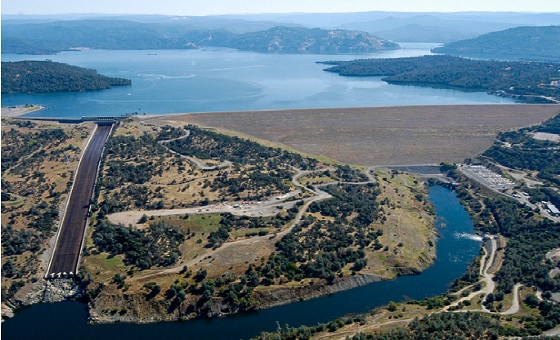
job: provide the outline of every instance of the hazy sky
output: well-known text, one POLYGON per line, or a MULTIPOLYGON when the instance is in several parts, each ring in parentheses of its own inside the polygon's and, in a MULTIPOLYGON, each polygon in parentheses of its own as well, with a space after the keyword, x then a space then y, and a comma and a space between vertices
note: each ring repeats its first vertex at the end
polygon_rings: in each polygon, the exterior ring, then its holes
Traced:
POLYGON ((1 0, 2 14, 46 14, 79 13, 154 14, 181 15, 196 15, 259 13, 320 12, 394 11, 409 12, 420 12, 435 11, 442 12, 475 11, 560 12, 560 0, 1 0))

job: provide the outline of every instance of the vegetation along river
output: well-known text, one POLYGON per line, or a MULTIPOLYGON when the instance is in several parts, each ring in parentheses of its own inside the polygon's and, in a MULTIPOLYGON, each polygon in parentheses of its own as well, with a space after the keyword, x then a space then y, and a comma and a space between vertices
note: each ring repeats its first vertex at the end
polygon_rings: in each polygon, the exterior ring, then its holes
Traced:
POLYGON ((33 116, 52 117, 113 116, 132 113, 145 114, 203 112, 220 112, 275 109, 419 105, 489 104, 514 103, 512 99, 498 97, 482 92, 464 92, 452 89, 439 89, 424 87, 392 85, 382 81, 380 77, 344 77, 322 70, 329 66, 315 62, 330 60, 351 60, 359 58, 393 58, 426 55, 435 44, 401 44, 403 49, 374 54, 348 55, 317 55, 263 54, 218 48, 196 50, 116 51, 90 50, 38 56, 2 54, 2 61, 35 60, 48 59, 77 66, 96 69, 100 74, 131 79, 132 86, 117 87, 107 90, 75 93, 2 94, 2 106, 10 106, 28 104, 39 104, 45 106, 45 110, 33 113, 33 116))
POLYGON ((85 340, 90 339, 232 339, 249 338, 258 334, 262 331, 273 331, 279 326, 313 325, 322 322, 326 322, 348 313, 361 313, 392 301, 401 301, 407 299, 421 299, 446 292, 451 282, 462 274, 480 251, 480 242, 460 235, 468 235, 474 233, 472 222, 466 211, 460 204, 454 192, 440 186, 432 186, 429 193, 436 212, 436 226, 440 237, 437 244, 437 259, 433 265, 419 275, 411 276, 403 276, 391 281, 378 282, 327 296, 250 313, 213 319, 137 325, 138 324, 121 324, 91 325, 87 324, 87 313, 85 304, 77 302, 66 302, 36 305, 19 311, 16 317, 2 323, 2 339, 42 339, 46 338, 77 339, 85 340))

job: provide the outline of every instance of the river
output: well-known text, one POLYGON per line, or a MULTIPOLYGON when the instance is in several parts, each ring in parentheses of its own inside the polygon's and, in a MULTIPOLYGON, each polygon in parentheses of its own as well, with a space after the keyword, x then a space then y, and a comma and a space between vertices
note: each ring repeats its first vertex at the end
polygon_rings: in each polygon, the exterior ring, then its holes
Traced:
POLYGON ((480 251, 480 242, 469 238, 458 236, 473 233, 472 221, 453 191, 440 186, 432 186, 429 192, 429 197, 434 206, 436 214, 436 227, 440 236, 437 245, 437 259, 433 265, 419 275, 399 277, 392 281, 378 282, 327 296, 250 313, 212 319, 161 323, 142 325, 128 324, 88 325, 86 321, 87 315, 86 306, 78 302, 66 302, 36 305, 20 310, 13 319, 6 321, 2 324, 2 340, 13 339, 106 339, 234 339, 247 338, 258 335, 261 331, 272 331, 287 324, 291 326, 310 325, 328 321, 349 313, 361 313, 392 301, 401 301, 409 299, 421 299, 446 292, 451 282, 462 274, 480 251))
POLYGON ((391 58, 427 55, 436 44, 401 44, 403 49, 373 54, 347 55, 310 55, 264 54, 221 48, 193 50, 151 50, 117 51, 91 50, 67 52, 46 56, 15 55, 3 54, 2 61, 33 60, 49 60, 95 69, 101 74, 132 79, 132 86, 118 87, 107 90, 76 93, 16 94, 2 94, 2 106, 40 104, 47 108, 32 116, 49 117, 117 116, 136 112, 140 114, 214 112, 300 108, 308 108, 464 104, 489 104, 514 103, 511 99, 492 96, 484 92, 463 92, 456 90, 387 84, 378 77, 344 77, 322 70, 329 66, 315 62, 330 60, 350 60, 360 58, 391 58))

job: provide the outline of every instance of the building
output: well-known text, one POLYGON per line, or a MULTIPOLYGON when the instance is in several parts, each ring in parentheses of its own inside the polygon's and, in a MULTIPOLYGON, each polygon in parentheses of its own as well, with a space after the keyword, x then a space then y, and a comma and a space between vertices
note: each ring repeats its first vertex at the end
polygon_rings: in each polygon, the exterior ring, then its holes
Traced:
POLYGON ((551 203, 548 203, 546 204, 547 208, 551 214, 551 215, 556 216, 560 216, 560 209, 559 211, 557 207, 551 203))

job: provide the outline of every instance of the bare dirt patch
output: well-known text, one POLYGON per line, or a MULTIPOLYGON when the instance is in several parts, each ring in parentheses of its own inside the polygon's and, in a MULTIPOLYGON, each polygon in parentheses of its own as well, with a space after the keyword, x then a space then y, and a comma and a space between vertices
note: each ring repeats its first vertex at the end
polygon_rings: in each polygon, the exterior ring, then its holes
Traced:
POLYGON ((560 142, 560 135, 556 134, 541 132, 537 132, 533 137, 534 139, 541 140, 556 142, 560 142))
POLYGON ((489 148, 498 132, 539 123, 559 113, 560 105, 463 105, 445 106, 436 106, 376 107, 361 108, 311 109, 187 114, 161 117, 156 119, 189 123, 226 130, 238 131, 249 136, 282 144, 305 153, 325 156, 344 163, 360 165, 380 165, 417 164, 447 162, 461 162, 466 158, 475 156, 489 148))
POLYGON ((29 113, 43 109, 43 107, 38 105, 25 105, 21 106, 7 107, 2 107, 1 110, 1 116, 5 118, 8 117, 16 117, 29 113))

